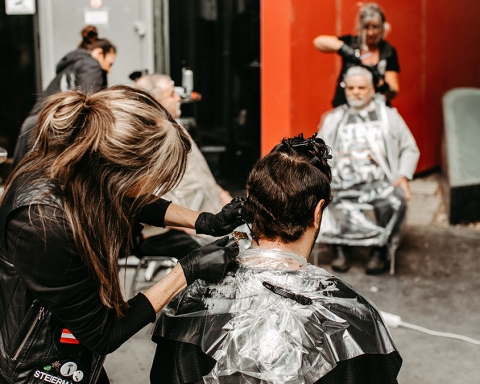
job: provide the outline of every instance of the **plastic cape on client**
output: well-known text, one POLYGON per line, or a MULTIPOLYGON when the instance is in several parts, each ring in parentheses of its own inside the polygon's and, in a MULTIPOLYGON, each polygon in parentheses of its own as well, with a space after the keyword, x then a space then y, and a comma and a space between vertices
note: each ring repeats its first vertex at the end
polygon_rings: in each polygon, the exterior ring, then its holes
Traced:
POLYGON ((335 121, 325 125, 320 132, 320 136, 333 148, 332 175, 332 188, 335 192, 332 203, 325 209, 317 242, 332 244, 341 244, 353 246, 383 246, 388 244, 396 248, 400 242, 406 210, 405 196, 402 188, 392 186, 397 177, 398 159, 394 155, 397 151, 394 146, 391 132, 388 128, 388 120, 385 105, 381 98, 375 97, 372 112, 376 119, 364 121, 356 114, 349 113, 348 108, 338 108, 332 116, 335 121), (353 132, 363 132, 365 142, 357 142, 355 150, 348 151, 350 140, 357 140, 353 132), (345 132, 342 141, 339 132, 345 132))
POLYGON ((310 264, 301 256, 276 249, 264 249, 251 245, 238 256, 238 270, 229 272, 221 282, 213 284, 198 280, 179 294, 161 313, 151 331, 154 335, 180 342, 198 345, 203 352, 216 360, 213 370, 203 378, 205 383, 216 383, 231 382, 227 376, 236 382, 263 383, 314 383, 335 368, 338 362, 366 354, 389 355, 388 374, 391 383, 395 382, 401 363, 401 359, 379 312, 370 301, 363 297, 351 287, 323 269, 310 264), (276 293, 270 290, 271 286, 281 287, 281 291, 276 293))

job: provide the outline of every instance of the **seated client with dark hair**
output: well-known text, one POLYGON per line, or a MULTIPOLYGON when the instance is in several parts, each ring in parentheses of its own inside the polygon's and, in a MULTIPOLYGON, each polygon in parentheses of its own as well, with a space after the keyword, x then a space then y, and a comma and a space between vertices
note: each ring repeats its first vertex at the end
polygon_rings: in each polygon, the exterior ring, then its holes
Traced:
POLYGON ((322 383, 395 383, 402 361, 379 312, 371 302, 345 283, 325 270, 307 262, 320 228, 323 210, 331 201, 331 171, 327 161, 330 157, 330 150, 321 139, 315 137, 304 139, 303 134, 293 138, 285 139, 255 165, 247 180, 244 214, 252 239, 251 246, 245 245, 240 232, 234 232, 234 239, 241 244, 236 267, 216 284, 198 280, 179 294, 161 313, 153 332, 153 339, 158 345, 151 373, 151 383, 322 383))

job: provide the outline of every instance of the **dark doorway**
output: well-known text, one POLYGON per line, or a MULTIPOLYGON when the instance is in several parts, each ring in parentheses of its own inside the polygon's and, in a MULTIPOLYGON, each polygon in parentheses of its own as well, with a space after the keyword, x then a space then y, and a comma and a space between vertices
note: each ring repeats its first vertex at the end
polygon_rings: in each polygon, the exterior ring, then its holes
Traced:
POLYGON ((182 116, 193 116, 197 127, 192 127, 191 134, 198 143, 219 183, 235 183, 243 188, 246 175, 260 153, 260 35, 259 0, 170 0, 170 65, 172 78, 177 85, 181 85, 182 68, 186 66, 194 72, 194 90, 201 94, 202 98, 200 102, 187 104, 182 107, 182 116))
MULTIPOLYGON (((9 158, 12 156, 21 124, 35 102, 35 96, 37 91, 36 82, 35 42, 34 33, 35 15, 6 15, 5 10, 5 0, 0 0, 0 34, 2 38, 0 42, 0 82, 1 86, 0 99, 0 147, 7 149, 9 158)), ((8 164, 2 164, 2 177, 8 170, 8 164)))

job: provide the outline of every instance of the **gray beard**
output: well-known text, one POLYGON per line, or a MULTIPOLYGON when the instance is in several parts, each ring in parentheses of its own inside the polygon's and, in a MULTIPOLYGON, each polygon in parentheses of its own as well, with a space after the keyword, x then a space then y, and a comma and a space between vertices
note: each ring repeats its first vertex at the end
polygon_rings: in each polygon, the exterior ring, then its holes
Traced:
POLYGON ((371 100, 370 98, 366 100, 360 99, 355 99, 354 97, 350 97, 348 100, 348 105, 352 108, 358 110, 364 109, 366 107, 370 104, 371 100))

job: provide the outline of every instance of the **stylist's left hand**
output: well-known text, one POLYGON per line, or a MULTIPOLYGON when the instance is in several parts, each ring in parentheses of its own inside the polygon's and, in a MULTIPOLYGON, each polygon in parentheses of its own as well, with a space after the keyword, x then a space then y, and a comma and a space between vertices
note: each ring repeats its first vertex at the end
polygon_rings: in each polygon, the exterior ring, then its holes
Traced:
POLYGON ((216 281, 221 280, 229 267, 234 261, 239 252, 239 246, 233 241, 229 242, 228 235, 218 240, 195 250, 178 261, 182 267, 188 285, 192 284, 196 279, 200 279, 208 281, 216 281))
POLYGON ((205 234, 217 237, 231 233, 236 228, 244 223, 242 216, 242 210, 245 199, 238 197, 234 197, 231 202, 225 205, 219 213, 215 214, 204 212, 200 213, 195 223, 195 227, 197 234, 205 234))

